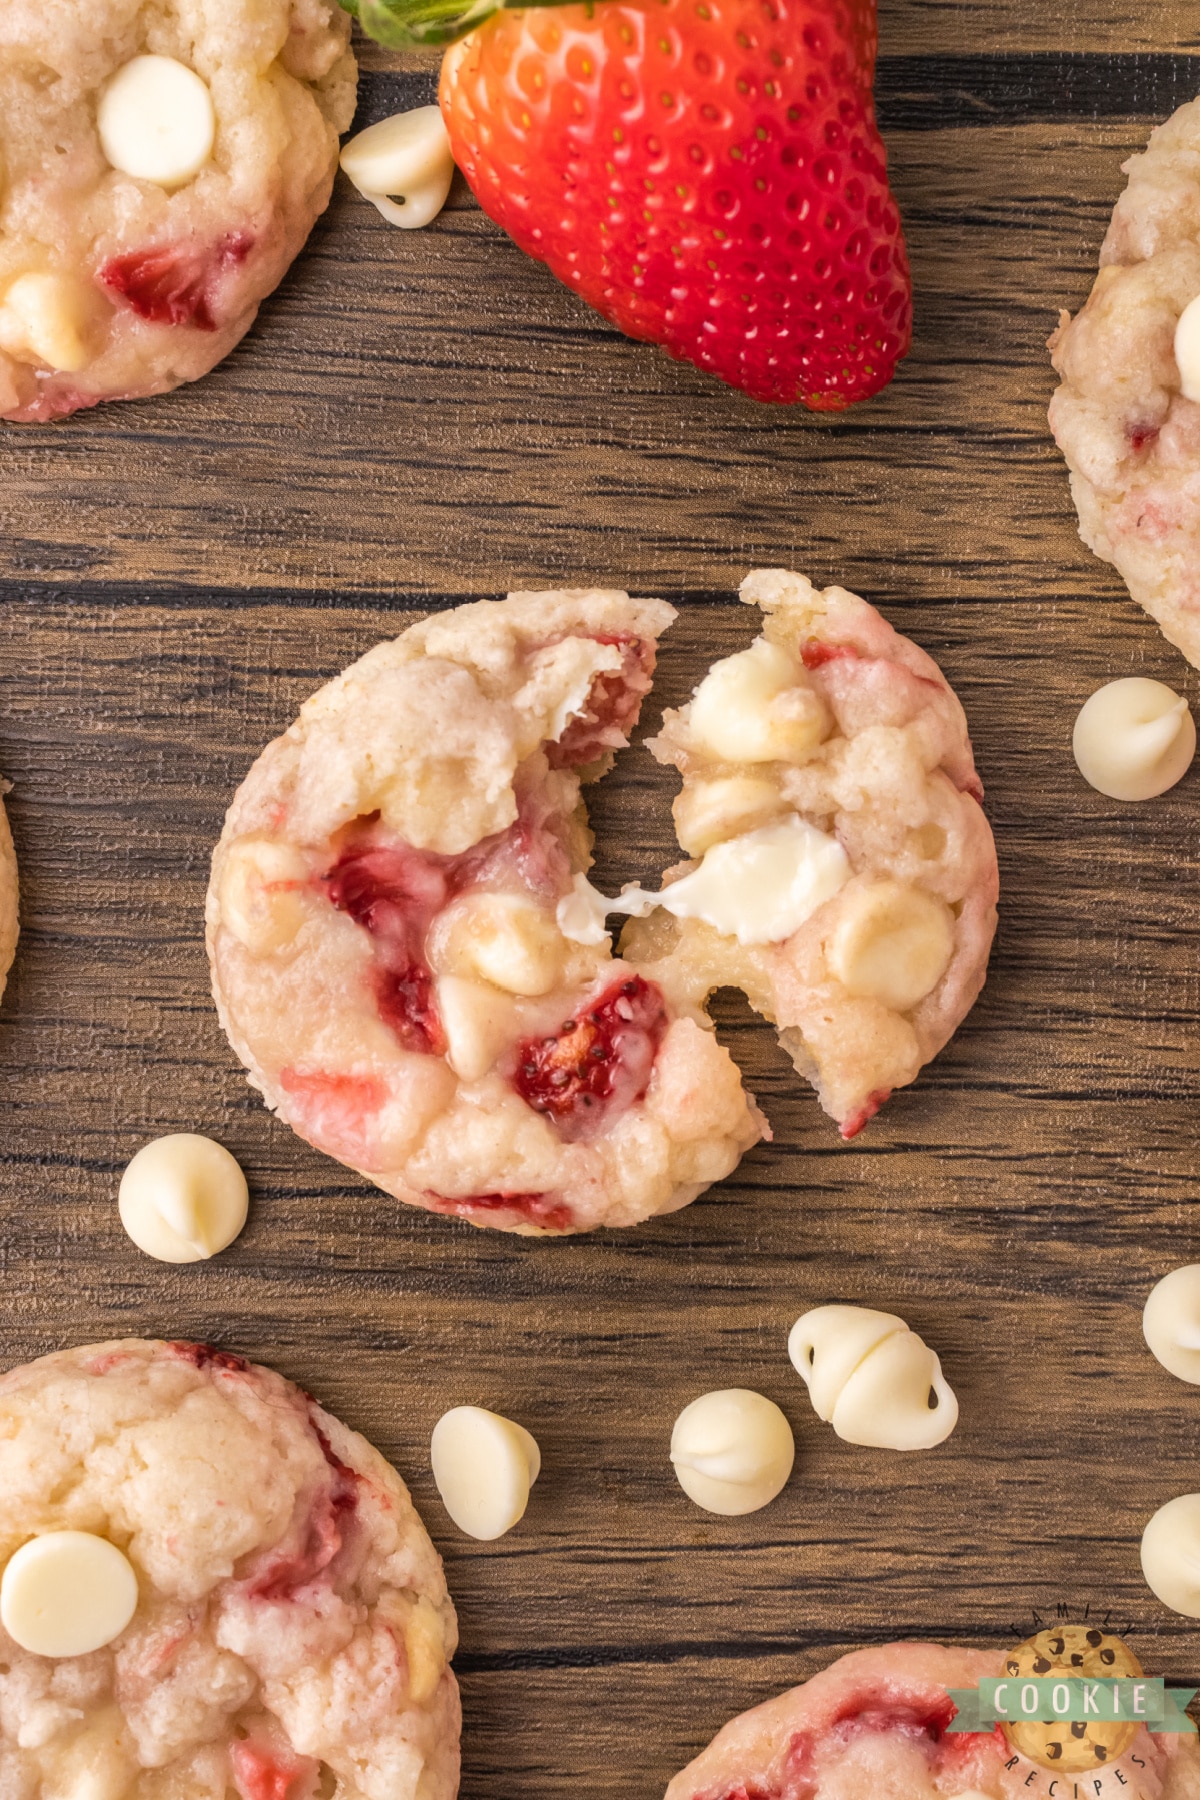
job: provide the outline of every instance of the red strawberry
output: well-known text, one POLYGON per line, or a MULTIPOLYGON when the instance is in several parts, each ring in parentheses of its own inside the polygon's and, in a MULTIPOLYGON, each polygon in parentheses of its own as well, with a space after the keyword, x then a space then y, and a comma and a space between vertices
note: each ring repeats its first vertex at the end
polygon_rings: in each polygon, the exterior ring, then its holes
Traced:
POLYGON ((617 980, 555 1036, 527 1041, 518 1048, 514 1087, 529 1106, 553 1119, 561 1136, 570 1141, 588 1137, 608 1119, 635 1103, 645 1093, 667 1024, 663 995, 656 985, 638 976, 617 980))
MULTIPOLYGON (((877 131, 871 90, 876 46, 875 0, 603 0, 497 12, 446 53, 439 94, 455 157, 485 211, 594 307, 633 337, 651 340, 759 399, 838 410, 883 388, 911 343, 911 286, 900 218, 887 184, 885 152, 877 131)), ((403 17, 405 0, 384 0, 403 17)))
POLYGON ((99 271, 99 282, 128 302, 133 310, 149 322, 216 331, 219 321, 214 310, 217 291, 226 272, 242 264, 253 247, 253 239, 244 233, 231 233, 213 244, 202 246, 176 243, 156 246, 113 258, 99 271))

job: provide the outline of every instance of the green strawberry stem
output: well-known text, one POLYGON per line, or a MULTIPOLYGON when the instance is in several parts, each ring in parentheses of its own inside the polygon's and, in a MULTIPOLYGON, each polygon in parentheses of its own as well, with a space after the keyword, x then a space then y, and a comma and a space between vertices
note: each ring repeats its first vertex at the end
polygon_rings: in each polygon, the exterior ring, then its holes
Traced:
MULTIPOLYGON (((366 34, 386 47, 439 46, 455 41, 505 5, 507 0, 445 0, 338 0, 343 8, 357 18, 366 34)), ((519 0, 520 6, 560 4, 560 0, 519 0)))

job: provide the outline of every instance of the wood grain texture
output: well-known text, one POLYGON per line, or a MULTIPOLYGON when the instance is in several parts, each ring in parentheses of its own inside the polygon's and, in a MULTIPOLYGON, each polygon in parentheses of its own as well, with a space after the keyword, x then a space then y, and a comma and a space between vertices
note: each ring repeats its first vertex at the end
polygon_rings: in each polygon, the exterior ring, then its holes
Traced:
MULTIPOLYGON (((721 1721, 857 1644, 904 1634, 1006 1643, 1059 1604, 1114 1616, 1155 1673, 1200 1679, 1200 1635, 1150 1597, 1137 1568, 1140 1527, 1163 1500, 1197 1486, 1200 1399, 1152 1362, 1138 1316, 1153 1280, 1199 1253, 1195 1139, 1200 1090, 1197 781, 1140 810, 1085 790, 1069 757, 1070 723, 1087 692, 1118 672, 1161 675, 1200 702, 1200 682, 1081 546, 1044 414, 1052 383, 1043 345, 1058 306, 1080 303, 1127 156, 1189 83, 1195 7, 1100 0, 994 6, 887 0, 880 96, 918 280, 917 346, 891 391, 836 422, 762 409, 610 331, 500 237, 463 193, 432 231, 396 235, 345 190, 249 340, 210 380, 166 399, 0 436, 0 753, 24 883, 24 935, 0 1024, 6 1127, 0 1149, 0 1359, 126 1331, 209 1336, 277 1365, 376 1441, 404 1473, 443 1552, 462 1621, 466 1800, 652 1799, 721 1721), (842 1146, 761 1023, 722 996, 721 1029, 772 1119, 776 1139, 687 1212, 629 1233, 533 1245, 395 1207, 272 1121, 242 1080, 211 1009, 200 932, 208 853, 244 769, 318 683, 415 612, 523 585, 597 578, 682 601, 646 723, 754 629, 731 592, 753 563, 788 563, 859 588, 939 660, 966 703, 1001 855, 1003 923, 985 996, 947 1051, 850 1146, 842 1146), (960 1429, 940 1451, 907 1459, 849 1448, 816 1423, 785 1355, 785 1331, 802 1308, 833 1298, 897 1308, 936 1346, 963 1406, 960 1429), (247 1233, 215 1264, 171 1270, 134 1254, 115 1214, 118 1171, 148 1134, 208 1129, 243 1159, 254 1193, 247 1233), (780 1402, 797 1430, 797 1472, 775 1506, 738 1522, 702 1516, 677 1490, 666 1459, 671 1421, 686 1399, 723 1385, 754 1385, 780 1402), (468 1399, 509 1411, 538 1435, 545 1467, 524 1525, 496 1545, 471 1545, 450 1527, 427 1473, 428 1431, 444 1407, 468 1399)), ((602 881, 620 883, 673 861, 669 777, 635 748, 593 798, 602 881)), ((370 52, 367 111, 429 77, 370 52)))

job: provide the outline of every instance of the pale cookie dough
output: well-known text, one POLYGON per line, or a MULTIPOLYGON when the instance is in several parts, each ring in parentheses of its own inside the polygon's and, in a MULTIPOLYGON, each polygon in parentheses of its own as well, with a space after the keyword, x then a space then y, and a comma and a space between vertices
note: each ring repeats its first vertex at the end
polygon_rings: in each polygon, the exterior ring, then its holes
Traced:
POLYGON ((1050 343, 1055 368, 1063 379, 1050 407, 1050 425, 1071 469, 1071 484, 1084 540, 1102 559, 1114 564, 1139 602, 1194 665, 1200 661, 1200 344, 1189 309, 1200 296, 1200 101, 1193 101, 1152 134, 1148 150, 1125 164, 1130 183, 1118 201, 1100 253, 1100 269, 1089 300, 1073 321, 1066 312, 1050 343))
MULTIPOLYGON (((2 998, 16 949, 19 930, 19 891, 17 863, 9 824, 2 797, 0 799, 0 994, 2 998)), ((8 786, 0 780, 0 797, 8 786)))
MULTIPOLYGON (((983 1679, 1005 1673, 1005 1653, 905 1642, 850 1653, 798 1687, 734 1719, 669 1785, 665 1800, 884 1800, 1047 1800, 1070 1800, 1070 1781, 1025 1758, 996 1730, 955 1733, 947 1730, 957 1710, 948 1690, 974 1688, 983 1679)), ((1194 1800, 1200 1789, 1200 1757, 1193 1739, 1139 1728, 1129 1750, 1106 1768, 1105 1794, 1135 1793, 1143 1800, 1194 1800)))
POLYGON ((719 986, 740 986, 754 1008, 778 1026, 781 1041, 847 1139, 855 1135, 897 1087, 910 1083, 953 1034, 982 988, 996 920, 998 869, 962 708, 934 662, 861 599, 837 587, 819 593, 803 576, 777 570, 752 572, 741 585, 741 599, 766 613, 764 635, 749 650, 718 663, 685 709, 666 713, 662 733, 648 747, 684 776, 674 809, 681 846, 699 860, 671 871, 661 909, 627 926, 621 951, 680 1008, 698 1006, 719 986))
POLYGON ((104 400, 157 394, 207 373, 238 342, 305 242, 331 193, 340 136, 354 113, 357 69, 348 46, 350 21, 334 0, 223 0, 220 6, 173 0, 4 0, 0 8, 0 418, 49 421, 104 400))
POLYGON ((225 1031, 268 1103, 306 1140, 360 1171, 399 1201, 519 1233, 560 1233, 634 1222, 681 1207, 730 1171, 766 1128, 699 1003, 671 1000, 655 980, 614 958, 605 932, 566 936, 558 912, 592 859, 580 783, 603 772, 635 723, 672 608, 611 590, 515 595, 435 616, 376 648, 306 703, 296 723, 260 756, 233 802, 214 858, 206 918, 215 994, 225 1031))
MULTIPOLYGON (((0 1553, 5 1611, 23 1637, 51 1630, 30 1609, 67 1589, 54 1583, 60 1548, 24 1551, 44 1534, 86 1533, 121 1552, 137 1581, 133 1619, 100 1648, 88 1654, 33 1655, 0 1627, 0 1791, 27 1800, 235 1800, 452 1800, 458 1785, 460 1710, 450 1662, 457 1628, 438 1557, 398 1475, 371 1446, 280 1375, 205 1345, 126 1340, 48 1356, 0 1379, 0 1553)), ((114 1568, 99 1637, 118 1622, 123 1586, 114 1568)), ((73 1553, 82 1566, 88 1542, 76 1540, 73 1553)))

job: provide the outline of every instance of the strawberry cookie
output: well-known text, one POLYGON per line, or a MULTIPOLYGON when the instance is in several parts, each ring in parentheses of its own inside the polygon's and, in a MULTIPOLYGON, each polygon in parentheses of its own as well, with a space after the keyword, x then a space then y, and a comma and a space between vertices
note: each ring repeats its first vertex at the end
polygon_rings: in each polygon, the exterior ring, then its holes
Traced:
MULTIPOLYGON (((1093 1782, 1059 1775, 1016 1752, 999 1730, 950 1732, 957 1709, 949 1690, 973 1690, 982 1679, 1004 1674, 1003 1653, 907 1641, 848 1654, 802 1685, 732 1721, 669 1785, 665 1800, 883 1800, 1029 1800, 1066 1800, 1073 1793, 1093 1795, 1093 1782)), ((1190 1737, 1151 1734, 1141 1726, 1127 1756, 1107 1766, 1106 1781, 1094 1785, 1095 1794, 1136 1794, 1143 1800, 1191 1800, 1196 1793, 1200 1758, 1190 1737)))
POLYGON ((605 771, 637 719, 671 607, 616 591, 519 594, 433 616, 373 650, 307 702, 294 725, 259 757, 232 804, 213 862, 206 930, 217 1006, 232 1044, 269 1104, 307 1141, 356 1169, 400 1201, 518 1233, 560 1233, 634 1222, 681 1207, 731 1170, 765 1128, 700 1005, 675 1001, 656 979, 613 957, 608 935, 579 897, 591 856, 581 785, 605 771))
POLYGON ((205 374, 237 343, 302 246, 331 193, 340 133, 349 125, 355 104, 356 70, 348 45, 350 22, 334 0, 225 0, 220 6, 198 6, 191 0, 5 0, 0 9, 0 418, 45 422, 104 400, 157 394, 205 374))
POLYGON ((663 732, 648 747, 684 776, 673 810, 681 846, 694 860, 670 872, 656 911, 627 927, 621 950, 676 1008, 698 1007, 717 986, 740 986, 756 1009, 776 1024, 783 1044, 847 1139, 857 1133, 896 1088, 911 1082, 956 1030, 982 988, 996 922, 998 869, 962 707, 934 662, 861 599, 838 587, 819 592, 802 576, 777 570, 752 572, 741 585, 741 599, 767 614, 764 634, 748 649, 715 665, 686 708, 665 715, 663 732))
POLYGON ((1200 665, 1200 101, 1195 100, 1153 133, 1148 150, 1126 164, 1129 184, 1118 201, 1101 250, 1099 272, 1088 302, 1073 321, 1066 312, 1050 343, 1055 368, 1063 379, 1049 408, 1052 431, 1068 463, 1083 539, 1098 556, 1116 566, 1136 600, 1192 663, 1200 665))
POLYGON ((4 1793, 35 1800, 73 1794, 160 1800, 310 1800, 335 1792, 345 1800, 451 1800, 458 1787, 460 1709, 450 1662, 458 1634, 440 1562, 398 1475, 367 1442, 279 1375, 209 1346, 130 1339, 47 1356, 0 1379, 0 1765, 4 1793))
MULTIPOLYGON (((0 997, 2 995, 15 953, 18 936, 18 899, 19 895, 17 862, 7 815, 0 798, 0 997)), ((0 782, 0 794, 6 785, 0 782)))

